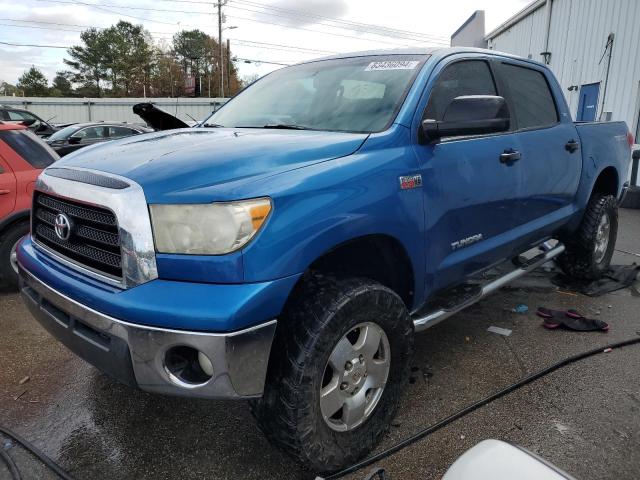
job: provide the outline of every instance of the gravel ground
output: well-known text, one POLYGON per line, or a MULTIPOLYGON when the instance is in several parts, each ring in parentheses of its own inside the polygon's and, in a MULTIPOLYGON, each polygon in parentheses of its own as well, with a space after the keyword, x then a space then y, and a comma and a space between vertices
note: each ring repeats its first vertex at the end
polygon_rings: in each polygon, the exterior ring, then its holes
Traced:
MULTIPOLYGON (((256 427, 245 402, 203 401, 151 395, 121 386, 71 354, 41 329, 28 313, 17 293, 0 292, 0 424, 20 433, 53 458, 78 479, 272 479, 313 478, 266 441, 256 427)), ((411 382, 403 396, 399 415, 380 450, 531 373, 575 353, 638 335, 640 329, 639 298, 628 289, 594 299, 560 291, 550 284, 547 274, 537 273, 500 292, 418 336, 411 382), (575 308, 611 323, 609 334, 545 330, 533 312, 540 305, 558 309, 575 308), (509 338, 487 332, 491 325, 513 330, 509 338), (530 307, 528 314, 515 314, 509 310, 521 302, 530 307)), ((640 479, 640 346, 633 346, 582 361, 539 380, 455 422, 423 440, 380 462, 393 480, 439 478, 459 455, 483 439, 496 438, 514 442, 540 455, 580 479, 640 479)), ((640 210, 622 210, 618 249, 640 252, 640 210)), ((0 436, 0 443, 18 463, 25 479, 57 478, 32 457, 0 436)), ((640 261, 639 257, 617 252, 614 262, 627 264, 640 261)), ((0 479, 11 478, 0 464, 0 479)), ((363 479, 365 471, 348 478, 363 479)))

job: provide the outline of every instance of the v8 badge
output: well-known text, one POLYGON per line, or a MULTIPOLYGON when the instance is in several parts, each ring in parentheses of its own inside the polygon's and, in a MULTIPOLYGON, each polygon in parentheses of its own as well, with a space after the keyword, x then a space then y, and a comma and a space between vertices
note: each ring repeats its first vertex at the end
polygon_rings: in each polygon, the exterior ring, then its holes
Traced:
POLYGON ((407 176, 399 176, 400 183, 400 187, 402 190, 409 189, 417 188, 422 186, 422 178, 420 174, 415 175, 407 176))

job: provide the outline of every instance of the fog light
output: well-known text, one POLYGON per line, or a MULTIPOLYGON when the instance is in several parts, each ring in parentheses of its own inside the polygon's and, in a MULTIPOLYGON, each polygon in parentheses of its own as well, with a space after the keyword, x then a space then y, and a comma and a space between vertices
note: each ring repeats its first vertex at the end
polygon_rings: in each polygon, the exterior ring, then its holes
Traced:
POLYGON ((214 373, 212 363, 203 353, 192 347, 186 346, 177 346, 171 348, 166 352, 164 362, 164 368, 172 382, 184 388, 191 388, 203 385, 211 379, 214 373))
POLYGON ((200 366, 205 373, 210 377, 212 377, 214 373, 214 371, 212 363, 208 357, 203 353, 199 351, 198 354, 198 361, 200 366))

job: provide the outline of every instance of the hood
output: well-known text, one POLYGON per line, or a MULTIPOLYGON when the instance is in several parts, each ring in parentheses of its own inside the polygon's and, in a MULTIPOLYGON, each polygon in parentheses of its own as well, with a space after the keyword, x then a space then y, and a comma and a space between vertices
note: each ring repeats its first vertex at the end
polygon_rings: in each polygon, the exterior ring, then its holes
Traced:
POLYGON ((175 129, 185 128, 189 127, 189 125, 171 114, 157 107, 150 103, 140 103, 133 106, 133 112, 139 116, 150 126, 154 129, 160 131, 175 129))
POLYGON ((233 182, 242 182, 349 155, 359 148, 368 135, 336 132, 253 129, 205 128, 191 128, 136 136, 86 147, 56 162, 56 167, 79 167, 102 171, 130 178, 142 186, 150 203, 167 203, 173 201, 194 202, 207 202, 222 198, 211 198, 212 187, 233 182))

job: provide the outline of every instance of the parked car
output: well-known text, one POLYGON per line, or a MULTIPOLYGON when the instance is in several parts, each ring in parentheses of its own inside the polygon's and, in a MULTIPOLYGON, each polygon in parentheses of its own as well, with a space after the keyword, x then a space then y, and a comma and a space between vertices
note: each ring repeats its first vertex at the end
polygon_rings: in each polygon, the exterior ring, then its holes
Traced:
POLYGON ((15 108, 8 106, 0 105, 0 121, 7 122, 13 122, 22 124, 28 127, 32 131, 42 138, 46 138, 58 130, 59 128, 49 123, 50 119, 46 121, 42 119, 34 113, 24 109, 15 108))
POLYGON ((512 480, 516 478, 520 480, 576 480, 572 476, 530 451, 520 446, 498 440, 488 439, 479 443, 467 451, 455 461, 442 478, 442 480, 512 480))
POLYGON ((273 442, 310 468, 324 473, 346 466, 371 451, 391 423, 408 376, 415 333, 436 324, 554 257, 569 276, 596 279, 610 264, 618 226, 617 203, 625 189, 632 139, 624 122, 574 124, 559 84, 546 65, 487 49, 447 48, 347 54, 280 69, 255 82, 209 117, 200 128, 179 129, 109 142, 60 161, 40 175, 34 197, 32 235, 19 244, 18 257, 24 299, 37 320, 72 351, 124 383, 150 392, 207 398, 248 399, 260 427, 273 442), (551 239, 551 248, 489 283, 477 283, 477 275, 551 239))
POLYGON ((11 123, 0 122, 0 282, 16 288, 18 284, 16 252, 16 247, 19 240, 29 232, 29 216, 31 201, 36 179, 42 170, 58 159, 57 155, 24 126, 11 123))
POLYGON ((61 157, 87 146, 108 141, 150 132, 154 130, 144 127, 125 123, 103 122, 95 123, 80 123, 71 125, 60 130, 47 139, 47 142, 61 157))

